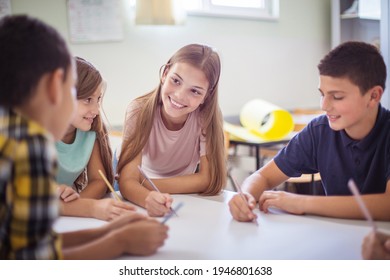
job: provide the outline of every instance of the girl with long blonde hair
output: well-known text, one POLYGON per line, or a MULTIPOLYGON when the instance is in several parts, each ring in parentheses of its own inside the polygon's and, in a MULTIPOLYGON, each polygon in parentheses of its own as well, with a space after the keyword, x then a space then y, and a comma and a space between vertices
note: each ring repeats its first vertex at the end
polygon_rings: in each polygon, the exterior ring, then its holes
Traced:
POLYGON ((196 44, 190 44, 179 49, 160 70, 160 83, 155 90, 132 101, 127 108, 124 129, 124 136, 117 168, 119 188, 123 196, 130 201, 147 209, 149 216, 162 216, 170 211, 172 200, 169 194, 186 193, 198 193, 204 195, 216 195, 223 189, 226 183, 226 160, 224 146, 223 121, 222 116, 218 103, 218 85, 221 68, 220 60, 216 51, 208 46, 196 44), (140 173, 138 166, 142 168, 161 192, 154 191, 148 182, 140 173))

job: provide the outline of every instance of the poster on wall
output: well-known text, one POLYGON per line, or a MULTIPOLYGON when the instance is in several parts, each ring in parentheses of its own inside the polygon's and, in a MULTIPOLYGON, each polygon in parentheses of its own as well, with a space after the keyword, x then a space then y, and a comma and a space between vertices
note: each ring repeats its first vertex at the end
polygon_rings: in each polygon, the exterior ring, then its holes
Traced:
POLYGON ((0 18, 5 17, 3 16, 10 15, 11 13, 11 5, 10 0, 0 0, 0 18))
POLYGON ((68 21, 69 25, 70 41, 74 43, 104 42, 105 41, 120 41, 124 39, 123 22, 122 24, 120 1, 118 0, 67 0, 68 21))

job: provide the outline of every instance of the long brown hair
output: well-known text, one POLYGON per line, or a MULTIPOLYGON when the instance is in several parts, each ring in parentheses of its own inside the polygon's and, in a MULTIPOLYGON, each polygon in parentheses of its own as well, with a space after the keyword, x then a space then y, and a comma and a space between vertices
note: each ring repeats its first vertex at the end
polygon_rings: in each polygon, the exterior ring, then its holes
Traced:
MULTIPOLYGON (((208 46, 195 44, 190 44, 178 50, 160 70, 160 78, 176 63, 187 63, 200 70, 204 73, 209 82, 209 88, 204 103, 200 105, 202 132, 206 137, 206 156, 210 164, 209 174, 211 179, 208 188, 201 194, 206 195, 214 195, 220 192, 226 184, 226 178, 227 174, 224 144, 223 123, 223 118, 218 103, 218 85, 221 67, 219 56, 214 49, 208 46)), ((162 104, 161 93, 161 82, 155 90, 134 100, 139 104, 138 109, 134 111, 134 115, 129 118, 136 117, 136 126, 133 132, 128 139, 124 139, 117 169, 119 174, 123 167, 134 159, 143 149, 149 137, 153 123, 155 113, 158 105, 162 104), (143 133, 137 133, 142 129, 143 133)))
MULTIPOLYGON (((77 98, 78 100, 87 98, 93 94, 101 83, 104 83, 103 79, 99 71, 90 63, 84 59, 79 57, 75 57, 76 61, 78 79, 76 87, 77 91, 77 98)), ((113 183, 114 177, 112 166, 112 151, 110 147, 108 132, 100 114, 94 118, 91 128, 91 130, 96 132, 96 138, 100 151, 100 155, 106 176, 110 183, 113 183)), ((86 170, 75 180, 75 187, 79 190, 86 184, 88 175, 87 175, 86 170)))

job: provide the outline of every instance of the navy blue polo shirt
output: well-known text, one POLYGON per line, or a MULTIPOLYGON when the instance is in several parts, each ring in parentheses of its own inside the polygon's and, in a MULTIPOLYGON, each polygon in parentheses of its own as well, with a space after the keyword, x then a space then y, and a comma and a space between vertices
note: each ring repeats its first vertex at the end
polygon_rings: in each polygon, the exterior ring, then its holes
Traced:
POLYGON ((357 141, 350 138, 344 130, 339 131, 335 131, 330 128, 326 115, 320 116, 311 121, 304 129, 291 140, 287 146, 280 151, 274 160, 276 164, 284 174, 290 177, 298 177, 302 174, 311 174, 320 172, 323 186, 326 195, 350 195, 351 193, 347 185, 349 179, 353 178, 358 186, 361 193, 368 194, 385 192, 387 180, 390 180, 390 111, 380 106, 375 124, 372 130, 364 139, 357 141))

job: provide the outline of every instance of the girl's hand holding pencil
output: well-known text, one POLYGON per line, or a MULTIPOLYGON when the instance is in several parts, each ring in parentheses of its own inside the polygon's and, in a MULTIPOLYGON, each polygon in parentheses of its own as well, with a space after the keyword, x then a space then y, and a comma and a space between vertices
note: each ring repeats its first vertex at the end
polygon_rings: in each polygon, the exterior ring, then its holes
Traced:
POLYGON ((132 214, 136 212, 136 208, 132 205, 126 202, 120 201, 110 198, 104 198, 106 199, 93 200, 93 216, 98 219, 109 221, 113 220, 121 216, 132 214))
POLYGON ((168 194, 166 193, 162 193, 155 191, 151 191, 145 200, 145 207, 149 216, 154 217, 161 217, 171 212, 171 206, 173 201, 172 197, 168 194))
POLYGON ((171 211, 177 216, 177 213, 172 209, 171 205, 173 201, 169 194, 165 193, 161 193, 160 191, 150 178, 147 175, 139 165, 138 169, 145 180, 147 180, 154 191, 150 192, 150 194, 146 197, 145 202, 146 208, 150 216, 163 216, 171 211), (169 211, 166 210, 168 209, 169 211))
POLYGON ((110 182, 107 179, 101 170, 99 168, 98 172, 106 184, 108 188, 117 201, 121 201, 121 199, 114 189, 110 182))
POLYGON ((109 199, 111 198, 96 200, 93 204, 93 209, 94 207, 93 213, 95 213, 95 218, 109 221, 117 218, 123 215, 127 215, 132 212, 137 210, 135 207, 123 201, 120 197, 116 192, 111 184, 101 170, 97 171, 105 182, 108 188, 111 192, 115 199, 109 199))

